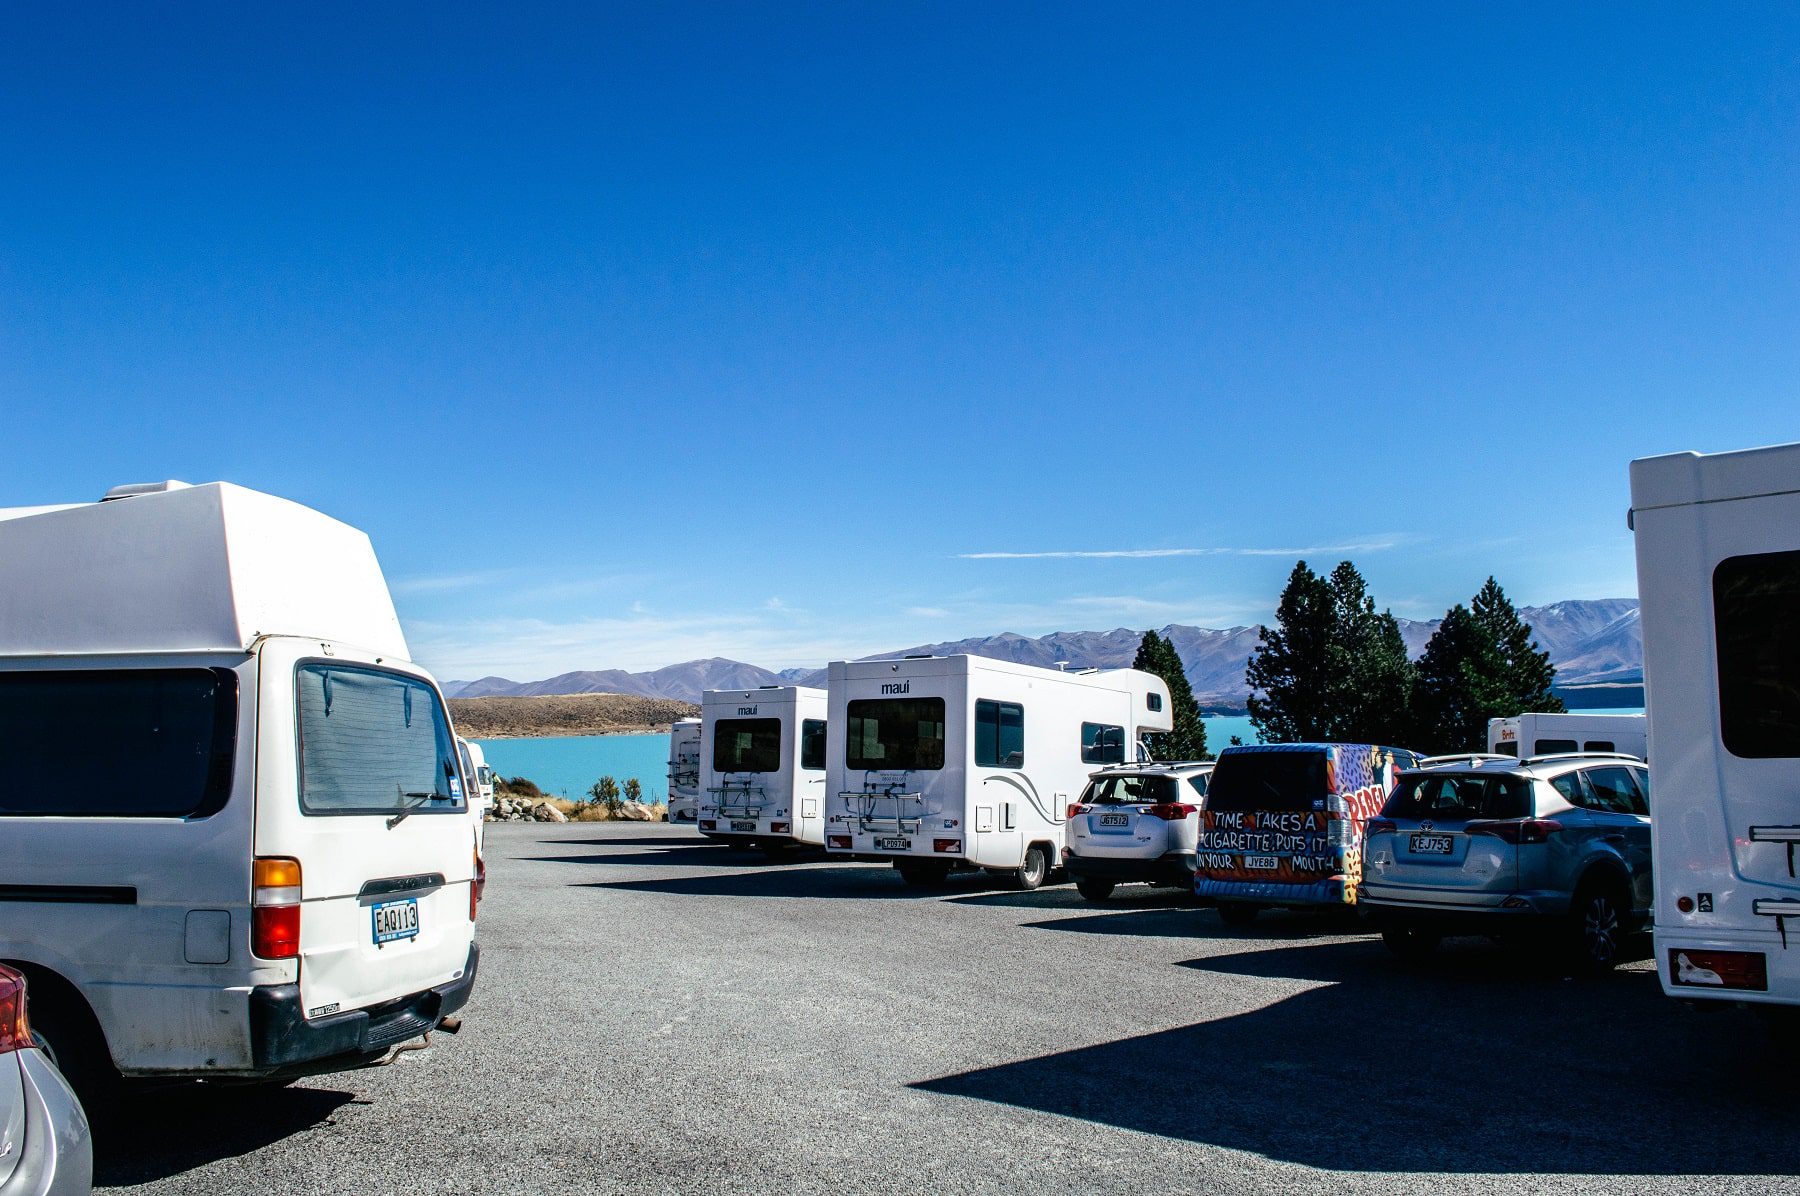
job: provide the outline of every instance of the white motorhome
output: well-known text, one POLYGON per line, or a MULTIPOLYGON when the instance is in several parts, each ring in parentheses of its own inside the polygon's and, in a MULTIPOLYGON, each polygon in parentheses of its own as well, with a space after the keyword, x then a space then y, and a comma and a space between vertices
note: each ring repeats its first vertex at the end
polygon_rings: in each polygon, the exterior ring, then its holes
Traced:
POLYGON ((475 912, 483 875, 467 800, 470 789, 438 686, 409 656, 389 592, 367 536, 312 509, 230 484, 165 484, 117 489, 100 503, 0 511, 0 722, 9 743, 0 781, 0 959, 28 974, 33 1031, 79 1088, 105 1094, 120 1076, 279 1079, 379 1063, 450 1018, 468 998, 476 975, 475 912))
POLYGON ((1170 696, 1162 679, 1138 670, 1060 671, 966 655, 832 663, 829 667, 829 772, 825 847, 832 853, 889 858, 908 884, 939 883, 955 865, 968 864, 1014 875, 1022 887, 1037 888, 1061 859, 1070 804, 1077 801, 1096 766, 1136 760, 1142 734, 1172 730, 1170 696))
POLYGON ((667 821, 694 824, 698 816, 701 738, 701 719, 691 718, 676 721, 671 728, 667 778, 668 784, 667 821))
POLYGON ((770 686, 752 690, 707 691, 702 694, 701 765, 697 827, 702 833, 728 843, 762 848, 772 853, 797 845, 822 845, 825 782, 827 698, 823 690, 794 686, 770 686))
POLYGON ((1656 958, 1663 988, 1673 997, 1793 1006, 1800 1000, 1800 617, 1800 444, 1708 455, 1685 453, 1633 461, 1631 523, 1635 533, 1650 734, 1656 958))
POLYGON ((494 773, 486 763, 484 751, 478 743, 458 736, 457 742, 463 757, 464 773, 472 780, 468 795, 471 811, 477 821, 492 807, 494 796, 494 773))
POLYGON ((1522 757, 1581 752, 1623 753, 1647 760, 1647 717, 1640 714, 1551 713, 1524 713, 1513 717, 1489 719, 1487 751, 1494 754, 1522 757))

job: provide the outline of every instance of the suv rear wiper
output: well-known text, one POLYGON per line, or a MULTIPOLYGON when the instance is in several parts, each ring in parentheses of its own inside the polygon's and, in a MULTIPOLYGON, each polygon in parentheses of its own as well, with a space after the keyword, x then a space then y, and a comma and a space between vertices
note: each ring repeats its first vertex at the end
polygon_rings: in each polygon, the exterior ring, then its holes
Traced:
POLYGON ((393 829, 426 801, 449 796, 431 791, 402 792, 403 801, 394 814, 387 822, 388 829, 393 829))

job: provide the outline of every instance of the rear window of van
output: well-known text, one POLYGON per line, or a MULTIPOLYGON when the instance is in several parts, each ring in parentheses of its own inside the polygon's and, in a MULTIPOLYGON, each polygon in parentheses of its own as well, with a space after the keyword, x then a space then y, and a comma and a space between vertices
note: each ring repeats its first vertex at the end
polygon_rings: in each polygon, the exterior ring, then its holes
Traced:
POLYGON ((239 697, 236 675, 228 669, 180 668, 22 672, 0 673, 0 726, 6 733, 6 762, 0 769, 0 816, 63 816, 173 818, 207 816, 224 807, 232 790, 239 697))
POLYGON ((297 669, 300 752, 300 800, 307 814, 372 814, 413 810, 420 814, 462 812, 467 809, 458 767, 458 757, 446 714, 432 686, 414 677, 372 668, 306 662, 297 669))
POLYGON ((1326 776, 1326 754, 1320 750, 1228 752, 1220 756, 1209 779, 1206 793, 1209 812, 1311 811, 1328 796, 1326 776))

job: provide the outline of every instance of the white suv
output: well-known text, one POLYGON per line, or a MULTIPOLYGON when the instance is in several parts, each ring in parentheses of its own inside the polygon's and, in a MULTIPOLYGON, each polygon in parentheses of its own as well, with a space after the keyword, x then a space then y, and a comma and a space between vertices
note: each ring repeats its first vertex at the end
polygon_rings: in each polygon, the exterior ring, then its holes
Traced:
POLYGON ((1093 773, 1079 801, 1068 808, 1068 843, 1063 852, 1063 864, 1083 896, 1092 901, 1105 901, 1118 883, 1141 882, 1190 889, 1196 866, 1199 812, 1204 804, 1212 762, 1170 762, 1117 765, 1093 773))

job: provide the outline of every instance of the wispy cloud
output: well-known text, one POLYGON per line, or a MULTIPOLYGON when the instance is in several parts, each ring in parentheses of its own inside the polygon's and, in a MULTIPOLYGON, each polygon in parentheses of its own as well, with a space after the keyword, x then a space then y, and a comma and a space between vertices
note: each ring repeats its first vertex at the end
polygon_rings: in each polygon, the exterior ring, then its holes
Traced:
POLYGON ((493 585, 507 580, 511 576, 502 570, 434 575, 423 575, 399 578, 390 582, 390 589, 396 594, 407 596, 457 592, 484 586, 493 585))
POLYGON ((910 618, 931 619, 939 619, 948 617, 951 612, 941 607, 919 606, 904 608, 903 615, 910 618))
POLYGON ((958 559, 973 560, 1084 559, 1142 559, 1184 557, 1238 556, 1255 557, 1301 557, 1335 553, 1384 551, 1399 546, 1401 536, 1367 541, 1297 547, 1191 547, 1131 549, 1017 551, 989 551, 956 554, 958 559))

